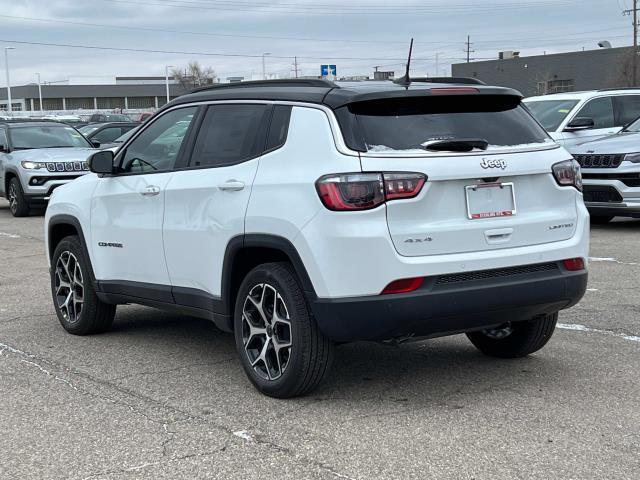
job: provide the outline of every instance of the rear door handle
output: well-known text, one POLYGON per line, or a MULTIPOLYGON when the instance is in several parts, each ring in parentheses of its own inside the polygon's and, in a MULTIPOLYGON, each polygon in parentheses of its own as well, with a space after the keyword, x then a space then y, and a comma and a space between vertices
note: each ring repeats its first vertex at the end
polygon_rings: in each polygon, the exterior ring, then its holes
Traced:
POLYGON ((160 187, 152 185, 150 185, 146 187, 140 192, 141 195, 146 196, 155 196, 159 194, 160 192, 160 187))
POLYGON ((235 180, 229 180, 219 185, 218 186, 219 189, 225 191, 238 191, 243 190, 245 186, 244 182, 239 181, 235 180))

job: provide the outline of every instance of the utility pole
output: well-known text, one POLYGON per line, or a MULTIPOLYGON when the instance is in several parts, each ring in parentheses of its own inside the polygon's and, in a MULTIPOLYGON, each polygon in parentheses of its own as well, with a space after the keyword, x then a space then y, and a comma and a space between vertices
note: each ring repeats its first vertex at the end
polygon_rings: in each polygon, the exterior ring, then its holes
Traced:
POLYGON ((294 59, 294 70, 295 78, 298 78, 298 67, 297 56, 295 56, 294 59))
POLYGON ((470 35, 467 35, 466 50, 466 62, 469 63, 470 61, 470 55, 471 51, 470 47, 471 47, 470 39, 470 35))
POLYGON ((633 9, 633 63, 632 61, 633 69, 633 74, 632 79, 634 88, 637 84, 637 61, 638 51, 637 36, 638 24, 637 19, 638 5, 637 0, 634 0, 633 9))
POLYGON ((433 76, 438 77, 439 75, 439 52, 436 52, 435 55, 435 75, 433 76))
POLYGON ((633 18, 633 45, 632 68, 632 86, 636 87, 637 83, 637 67, 638 45, 638 0, 633 0, 633 8, 631 9, 623 10, 623 15, 631 15, 633 18))
POLYGON ((41 81, 41 77, 40 73, 36 73, 38 82, 39 102, 40 107, 39 109, 41 114, 43 113, 42 96, 41 81))

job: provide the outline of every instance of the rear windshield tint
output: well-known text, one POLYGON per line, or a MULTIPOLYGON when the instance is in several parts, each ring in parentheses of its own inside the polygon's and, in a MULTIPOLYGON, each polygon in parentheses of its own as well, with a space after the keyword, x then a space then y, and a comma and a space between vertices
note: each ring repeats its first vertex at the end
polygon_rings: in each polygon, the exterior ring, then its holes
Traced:
POLYGON ((374 152, 409 151, 416 153, 425 153, 424 144, 431 141, 461 139, 479 139, 488 142, 489 148, 543 143, 551 141, 548 135, 521 104, 518 97, 503 95, 483 95, 473 96, 449 96, 376 100, 351 104, 336 112, 348 146, 354 150, 374 152))

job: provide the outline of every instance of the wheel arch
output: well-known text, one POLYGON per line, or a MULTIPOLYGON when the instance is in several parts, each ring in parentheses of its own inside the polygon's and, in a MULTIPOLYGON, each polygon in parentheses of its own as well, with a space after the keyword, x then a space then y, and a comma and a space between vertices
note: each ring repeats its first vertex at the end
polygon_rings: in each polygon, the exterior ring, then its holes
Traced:
POLYGON ((310 299, 316 298, 316 293, 307 271, 298 252, 293 244, 284 237, 268 234, 246 234, 233 237, 227 245, 223 264, 221 292, 222 300, 227 314, 233 315, 237 293, 242 282, 248 272, 260 264, 282 261, 291 263, 304 291, 310 299))
POLYGON ((47 229, 47 244, 49 260, 51 261, 56 247, 61 240, 67 236, 74 235, 78 237, 89 264, 88 266, 91 282, 97 291, 97 284, 91 263, 90 257, 81 223, 76 217, 65 214, 58 214, 51 217, 48 222, 47 229))

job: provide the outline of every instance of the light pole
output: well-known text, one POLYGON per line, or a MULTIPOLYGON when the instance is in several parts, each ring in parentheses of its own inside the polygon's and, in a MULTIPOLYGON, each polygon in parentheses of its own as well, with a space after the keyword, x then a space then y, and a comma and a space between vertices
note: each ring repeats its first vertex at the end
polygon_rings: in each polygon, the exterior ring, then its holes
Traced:
POLYGON ((5 65, 6 75, 7 93, 7 97, 8 101, 7 108, 8 113, 11 114, 12 112, 12 101, 11 97, 10 78, 9 68, 8 55, 8 50, 14 50, 16 47, 5 47, 5 65))
POLYGON ((169 81, 169 68, 175 68, 175 66, 171 65, 167 65, 166 67, 165 65, 165 69, 166 99, 166 100, 168 104, 170 100, 169 81))
POLYGON ((40 73, 36 73, 38 81, 37 80, 38 85, 39 101, 39 107, 40 113, 42 116, 43 112, 42 93, 41 86, 41 77, 40 73))
POLYGON ((266 52, 262 54, 262 74, 263 80, 267 80, 266 73, 265 60, 265 56, 271 55, 271 53, 270 52, 266 52))

